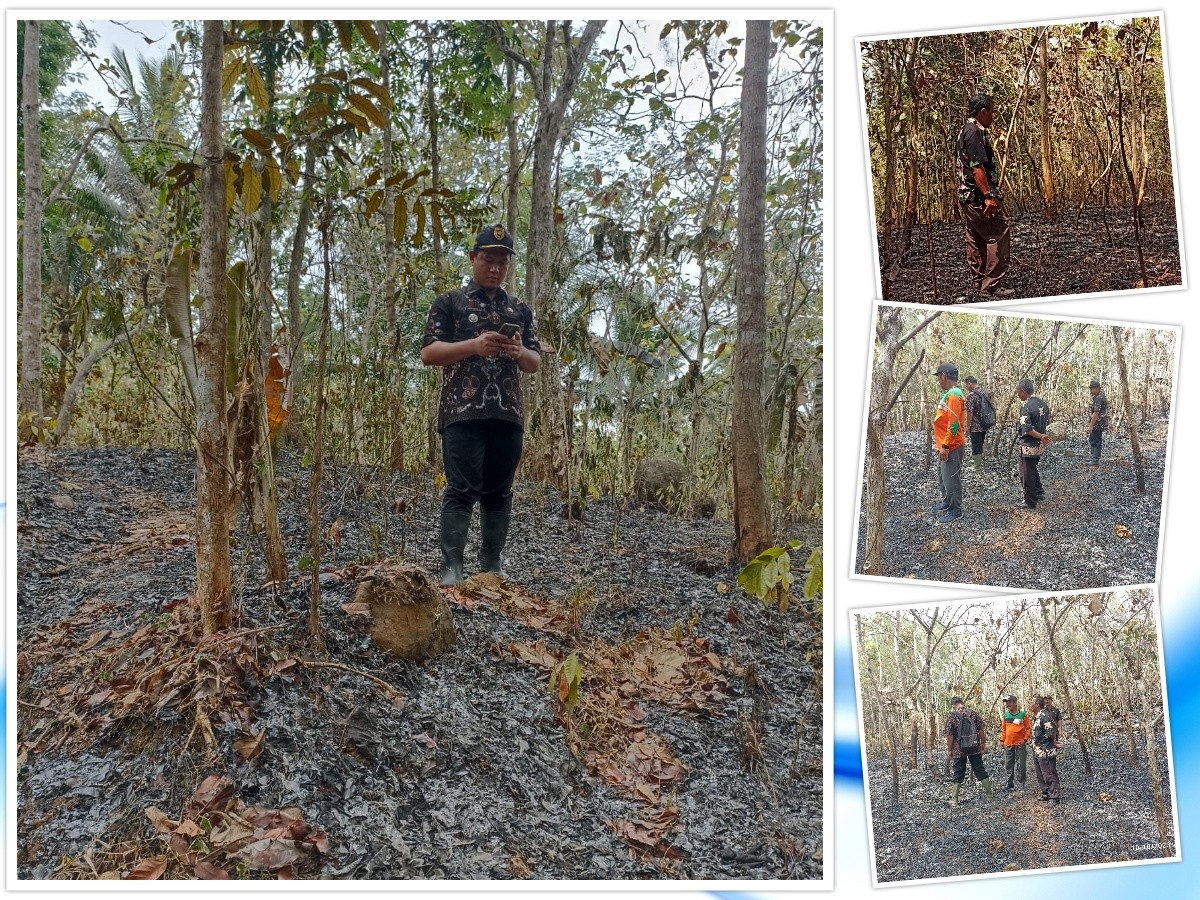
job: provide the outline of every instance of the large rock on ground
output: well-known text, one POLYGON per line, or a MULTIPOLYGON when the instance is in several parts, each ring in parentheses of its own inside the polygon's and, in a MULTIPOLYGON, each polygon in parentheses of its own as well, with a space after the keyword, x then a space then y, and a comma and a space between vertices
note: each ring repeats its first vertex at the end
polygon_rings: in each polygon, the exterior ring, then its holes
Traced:
POLYGON ((378 646, 406 660, 421 661, 443 654, 455 644, 456 633, 451 610, 432 579, 421 569, 408 565, 382 568, 358 584, 355 600, 369 605, 373 621, 371 637, 378 646))
POLYGON ((1056 442, 1066 439, 1067 435, 1067 428, 1065 424, 1061 422, 1053 422, 1048 425, 1046 433, 1050 436, 1051 440, 1056 442))
POLYGON ((635 473, 634 488, 636 498, 671 513, 678 514, 681 510, 686 487, 687 470, 683 464, 667 457, 657 456, 644 459, 638 465, 635 473))

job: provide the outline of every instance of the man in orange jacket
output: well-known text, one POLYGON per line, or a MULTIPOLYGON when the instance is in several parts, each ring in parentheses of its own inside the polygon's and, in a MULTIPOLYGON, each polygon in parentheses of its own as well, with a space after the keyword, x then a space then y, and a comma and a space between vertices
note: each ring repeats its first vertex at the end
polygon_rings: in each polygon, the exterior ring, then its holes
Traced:
POLYGON ((948 524, 962 517, 962 471, 965 459, 965 395, 958 385, 959 373, 955 363, 941 363, 935 373, 939 386, 944 392, 938 403, 933 426, 935 445, 939 455, 939 480, 942 496, 941 504, 932 506, 931 512, 938 516, 936 524, 948 524))
POLYGON ((1004 763, 1007 776, 1006 792, 1014 790, 1014 777, 1023 791, 1026 783, 1027 743, 1031 733, 1029 717, 1025 711, 1019 709, 1017 698, 1011 694, 1004 698, 1005 708, 1001 716, 1001 739, 1004 750, 1004 763))

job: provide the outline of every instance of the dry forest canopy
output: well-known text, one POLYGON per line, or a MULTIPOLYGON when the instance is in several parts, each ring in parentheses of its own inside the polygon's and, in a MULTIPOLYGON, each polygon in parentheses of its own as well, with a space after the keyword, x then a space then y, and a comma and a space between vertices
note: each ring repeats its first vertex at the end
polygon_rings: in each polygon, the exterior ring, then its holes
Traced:
MULTIPOLYGON (((439 467, 434 420, 440 373, 418 363, 420 333, 432 298, 468 275, 465 250, 481 225, 500 220, 515 231, 518 248, 510 289, 532 305, 545 353, 543 372, 531 380, 525 472, 587 498, 629 494, 638 460, 664 454, 687 465, 689 498, 713 499, 724 516, 732 505, 730 399, 737 326, 735 300, 743 27, 722 22, 597 23, 591 28, 534 22, 227 22, 222 60, 221 130, 228 229, 228 396, 268 410, 273 441, 309 448, 314 435, 316 370, 324 293, 328 294, 326 454, 333 460, 412 469, 439 467)), ((41 267, 23 288, 22 433, 63 446, 192 447, 201 290, 200 26, 196 22, 158 23, 146 33, 175 35, 141 51, 97 46, 85 23, 43 23, 42 69, 57 66, 40 89, 40 261, 23 238, 23 268, 41 267), (103 110, 62 76, 72 63, 102 79, 109 96, 103 110)), ((762 324, 766 451, 776 511, 819 519, 821 427, 822 109, 821 28, 809 22, 773 22, 765 148, 766 321, 762 324)), ((24 166, 19 214, 29 223, 24 166)))
POLYGON ((960 220, 953 149, 971 96, 981 92, 993 97, 996 123, 989 129, 1000 174, 999 187, 1008 214, 1013 216, 1014 264, 1009 283, 1026 297, 1181 283, 1174 207, 1174 183, 1163 64, 1163 36, 1158 17, 1135 18, 875 41, 861 45, 875 213, 887 299, 943 302, 964 290, 961 234, 945 227, 960 220))
POLYGON ((921 840, 905 848, 905 829, 921 827, 936 846, 977 831, 961 848, 966 871, 1000 871, 1010 859, 1019 868, 1174 855, 1165 717, 1153 592, 1138 590, 996 601, 872 613, 856 616, 857 670, 880 879, 931 877, 939 861, 919 857, 921 840), (1020 710, 1029 711, 1032 696, 1048 694, 1062 714, 1059 770, 1064 781, 1063 806, 1056 825, 1048 825, 1028 801, 1035 779, 1029 772, 1030 791, 1002 802, 1016 815, 996 816, 972 803, 958 814, 974 822, 955 838, 929 823, 946 802, 948 762, 944 729, 952 696, 961 696, 985 723, 985 767, 999 789, 1005 784, 998 725, 1004 695, 1016 695, 1020 710))

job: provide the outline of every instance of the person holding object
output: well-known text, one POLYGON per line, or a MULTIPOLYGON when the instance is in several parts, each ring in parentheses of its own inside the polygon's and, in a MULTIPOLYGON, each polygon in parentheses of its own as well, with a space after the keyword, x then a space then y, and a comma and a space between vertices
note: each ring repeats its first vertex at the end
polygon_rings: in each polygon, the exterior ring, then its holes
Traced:
POLYGON ((1025 378, 1018 383, 1016 393, 1023 403, 1021 408, 1018 429, 1019 473, 1023 491, 1023 500, 1016 508, 1035 509, 1039 501, 1044 499, 1045 495, 1038 470, 1038 463, 1052 437, 1045 431, 1049 425, 1049 410, 1045 402, 1033 394, 1034 388, 1032 380, 1025 378))
POLYGON ((1042 791, 1039 799, 1056 805, 1060 802, 1061 788, 1057 772, 1058 734, 1058 724, 1050 711, 1045 708, 1043 696, 1033 697, 1032 708, 1035 717, 1032 729, 1032 737, 1038 783, 1042 791))
POLYGON ((426 323, 421 353, 423 365, 444 367, 437 426, 441 436, 446 485, 442 500, 440 523, 441 566, 440 583, 444 586, 457 584, 463 577, 463 556, 475 502, 480 503, 480 570, 503 574, 502 557, 511 519, 512 485, 523 447, 524 404, 520 375, 538 371, 541 351, 530 309, 522 301, 508 295, 502 286, 514 253, 513 237, 501 224, 486 226, 478 235, 469 254, 473 276, 464 287, 439 295, 433 302, 426 323))
POLYGON ((1026 782, 1027 760, 1026 744, 1031 734, 1031 728, 1028 714, 1019 708, 1017 698, 1013 695, 1009 695, 1004 698, 1005 707, 1001 715, 1001 740, 1004 751, 1004 763, 1007 780, 1005 790, 1010 792, 1015 789, 1014 781, 1020 783, 1020 788, 1024 790, 1026 782))
POLYGON ((957 385, 959 375, 957 367, 952 363, 941 363, 935 371, 939 386, 944 392, 938 404, 933 424, 934 439, 940 461, 938 469, 942 501, 931 508, 932 513, 939 514, 935 524, 948 524, 962 517, 962 472, 965 456, 964 416, 965 398, 962 390, 957 385))
POLYGON ((1102 448, 1104 430, 1109 426, 1108 400, 1101 389, 1100 381, 1092 379, 1089 388, 1092 398, 1088 426, 1086 430, 1090 451, 1090 458, 1084 462, 1084 466, 1099 466, 1102 448))
POLYGON ((943 731, 947 744, 947 754, 952 764, 951 807, 957 807, 962 783, 965 777, 966 766, 969 762, 975 776, 984 788, 986 798, 990 800, 993 796, 993 785, 983 762, 983 755, 986 751, 986 739, 984 723, 978 712, 965 706, 963 698, 955 695, 951 700, 952 709, 943 731))
POLYGON ((971 270, 975 286, 987 299, 1010 299, 1016 292, 1000 285, 1008 270, 1010 253, 1009 220, 1002 208, 998 182, 999 174, 991 142, 987 130, 993 123, 993 100, 988 94, 978 93, 969 99, 966 119, 955 146, 955 164, 960 202, 962 207, 968 265, 971 270))

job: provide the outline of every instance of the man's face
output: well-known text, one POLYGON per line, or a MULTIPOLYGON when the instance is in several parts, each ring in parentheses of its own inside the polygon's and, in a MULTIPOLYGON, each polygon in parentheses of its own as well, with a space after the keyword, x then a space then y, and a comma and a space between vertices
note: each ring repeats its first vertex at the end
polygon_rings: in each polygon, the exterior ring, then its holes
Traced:
POLYGON ((1100 392, 1100 388, 1096 387, 1089 387, 1090 393, 1094 398, 1100 392))
POLYGON ((473 277, 477 284, 486 289, 493 290, 499 287, 505 279, 510 263, 512 254, 504 250, 487 249, 478 251, 471 251, 470 256, 473 272, 473 277))
POLYGON ((1052 709, 1054 705, 1051 697, 1045 697, 1045 708, 1052 709))
POLYGON ((974 392, 977 386, 976 383, 969 381, 965 383, 968 390, 974 392))
POLYGON ((1015 714, 1018 710, 1018 704, 1014 699, 1005 701, 1007 709, 1010 713, 1015 714))
POLYGON ((951 387, 953 383, 945 373, 938 373, 936 376, 940 389, 947 390, 951 387))
POLYGON ((1029 393, 1024 391, 1018 390, 1016 393, 1017 397, 1022 401, 1026 400, 1032 395, 1029 393))
POLYGON ((993 121, 993 112, 991 108, 984 108, 977 113, 975 118, 978 123, 985 128, 990 127, 993 121))

